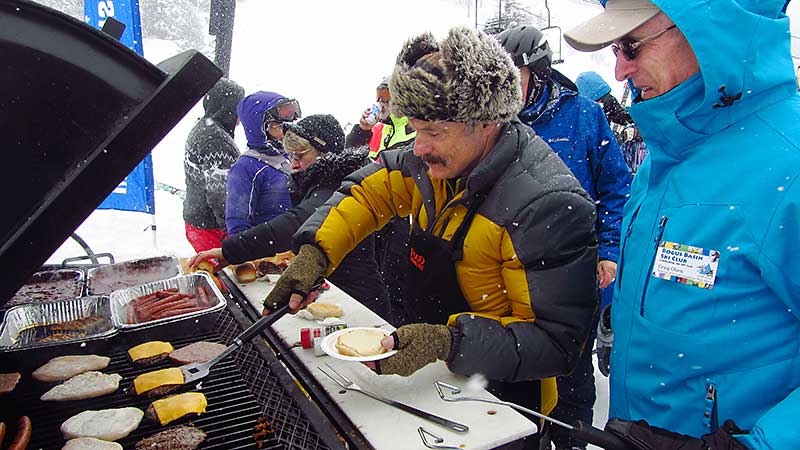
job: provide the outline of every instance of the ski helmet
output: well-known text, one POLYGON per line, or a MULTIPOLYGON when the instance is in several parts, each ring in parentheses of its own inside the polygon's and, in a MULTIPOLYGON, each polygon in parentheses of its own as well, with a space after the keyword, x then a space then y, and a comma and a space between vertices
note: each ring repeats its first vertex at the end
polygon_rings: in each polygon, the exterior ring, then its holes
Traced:
POLYGON ((542 32, 534 26, 528 25, 521 25, 506 30, 496 36, 501 44, 509 54, 517 67, 526 67, 541 80, 546 80, 550 78, 551 60, 552 52, 542 32))

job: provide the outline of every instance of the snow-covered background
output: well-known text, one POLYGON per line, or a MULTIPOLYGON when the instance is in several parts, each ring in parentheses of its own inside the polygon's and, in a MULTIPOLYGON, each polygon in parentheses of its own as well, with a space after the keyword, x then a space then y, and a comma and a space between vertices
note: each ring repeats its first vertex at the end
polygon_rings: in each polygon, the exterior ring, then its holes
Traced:
MULTIPOLYGON (((476 22, 475 0, 407 0, 400 3, 386 3, 367 0, 330 1, 296 0, 281 1, 239 0, 237 4, 230 76, 250 93, 259 90, 275 91, 299 100, 304 114, 332 113, 348 130, 374 98, 375 87, 382 78, 391 72, 396 55, 407 38, 429 30, 440 38, 454 25, 474 26, 476 22)), ((115 211, 95 211, 76 231, 96 252, 112 252, 119 261, 161 254, 189 256, 194 253, 184 236, 181 198, 165 191, 156 190, 156 244, 149 227, 153 218, 145 214, 115 211)), ((196 120, 202 116, 202 106, 198 103, 153 151, 155 181, 181 188, 185 187, 182 161, 186 136, 196 120)), ((612 87, 617 98, 622 94, 622 84, 613 79, 614 60, 610 50, 589 54, 575 52, 564 42, 552 37, 549 44, 557 51, 560 46, 564 63, 555 67, 572 79, 585 70, 598 71, 612 87)), ((566 30, 599 12, 601 8, 588 0, 559 0, 550 2, 551 24, 566 30)), ((148 22, 144 24, 144 52, 147 59, 155 64, 187 48, 187 33, 174 33, 177 37, 156 38, 148 36, 148 22)), ((597 373, 598 401, 595 408, 595 425, 602 427, 607 415, 608 391, 607 380, 597 373)), ((207 1, 197 1, 188 12, 184 2, 178 13, 190 16, 198 29, 207 30, 207 1)), ((794 18, 792 29, 794 54, 800 57, 800 0, 789 6, 789 15, 794 18)), ((56 263, 68 257, 83 255, 83 250, 74 242, 68 239, 47 262, 56 263)), ((477 21, 481 24, 496 14, 498 6, 495 0, 478 0, 477 21)), ((213 52, 213 39, 201 34, 188 41, 207 54, 213 52)), ((177 3, 141 0, 144 21, 154 21, 151 8, 177 3)), ((535 14, 545 14, 541 0, 517 1, 535 14)), ((82 18, 82 12, 72 0, 41 0, 50 6, 59 1, 72 2, 65 12, 82 18)), ((239 126, 235 136, 240 149, 244 148, 243 132, 239 126)))

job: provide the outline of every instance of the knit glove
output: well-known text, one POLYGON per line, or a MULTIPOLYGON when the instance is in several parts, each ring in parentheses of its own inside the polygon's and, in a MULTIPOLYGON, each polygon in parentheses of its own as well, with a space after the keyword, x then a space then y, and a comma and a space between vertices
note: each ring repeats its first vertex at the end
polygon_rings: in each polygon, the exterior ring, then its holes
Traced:
POLYGON ((325 272, 327 265, 327 258, 319 248, 313 245, 307 244, 301 246, 300 251, 278 280, 263 302, 264 307, 273 310, 279 305, 287 303, 292 294, 298 294, 305 298, 325 272))
POLYGON ((403 325, 393 333, 395 345, 394 349, 399 350, 396 354, 386 359, 377 362, 376 369, 379 374, 395 374, 403 376, 408 376, 425 366, 438 360, 447 360, 450 353, 452 337, 450 329, 444 325, 437 325, 422 323, 403 325))
POLYGON ((730 420, 726 421, 716 432, 707 434, 699 438, 680 434, 649 425, 646 421, 641 420, 634 422, 611 418, 606 425, 605 430, 612 433, 626 442, 631 450, 746 450, 745 446, 739 442, 733 435, 745 433, 730 420))
POLYGON ((603 375, 608 377, 610 373, 610 357, 613 345, 614 337, 611 327, 611 305, 604 307, 601 311, 597 329, 597 348, 598 368, 603 375))

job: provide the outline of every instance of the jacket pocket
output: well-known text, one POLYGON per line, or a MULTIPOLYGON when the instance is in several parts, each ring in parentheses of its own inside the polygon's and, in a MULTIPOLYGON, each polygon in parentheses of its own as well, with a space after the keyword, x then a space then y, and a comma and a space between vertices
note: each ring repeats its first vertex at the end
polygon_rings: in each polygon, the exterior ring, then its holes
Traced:
POLYGON ((727 205, 692 204, 669 208, 662 208, 655 218, 654 231, 649 241, 640 240, 640 245, 647 245, 648 250, 642 261, 644 272, 639 289, 633 302, 638 302, 639 316, 657 328, 674 334, 704 336, 717 326, 729 325, 737 316, 735 305, 742 295, 746 295, 751 286, 755 286, 760 282, 760 275, 750 262, 757 249, 738 212, 727 205), (717 251, 720 255, 713 272, 713 285, 697 285, 691 277, 683 278, 673 274, 669 277, 654 276, 653 272, 659 247, 664 241, 708 251, 717 251), (719 318, 719 302, 728 304, 728 310, 722 313, 724 320, 719 318))
POLYGON ((640 301, 640 313, 644 318, 645 314, 645 305, 647 289, 651 278, 655 263, 655 259, 669 218, 665 215, 662 215, 659 221, 657 232, 654 241, 652 255, 649 260, 650 260, 649 266, 645 276, 644 286, 642 290, 642 295, 640 301))

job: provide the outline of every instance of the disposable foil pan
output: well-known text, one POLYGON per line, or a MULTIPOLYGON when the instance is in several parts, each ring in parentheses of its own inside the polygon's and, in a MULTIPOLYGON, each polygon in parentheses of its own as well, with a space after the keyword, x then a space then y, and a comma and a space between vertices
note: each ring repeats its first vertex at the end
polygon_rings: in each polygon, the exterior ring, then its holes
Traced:
POLYGON ((84 344, 89 341, 107 338, 117 333, 111 319, 110 299, 106 296, 90 296, 55 302, 26 304, 10 308, 6 312, 0 332, 0 351, 4 352, 64 345, 78 342, 84 344), (82 328, 75 327, 75 319, 88 319, 92 321, 82 328), (73 325, 72 329, 53 329, 54 326, 64 328, 65 324, 73 325))
POLYGON ((83 292, 85 278, 83 270, 73 269, 60 269, 62 270, 43 271, 34 273, 4 306, 9 307, 24 304, 32 303, 49 302, 81 297, 83 292))
POLYGON ((110 297, 112 318, 114 326, 119 329, 128 341, 144 341, 154 339, 167 339, 171 337, 184 335, 189 332, 208 330, 213 328, 221 310, 226 307, 226 299, 208 273, 196 272, 187 275, 183 275, 164 280, 149 283, 113 292, 110 297), (204 288, 212 305, 205 310, 139 323, 128 323, 128 310, 132 302, 139 297, 172 288, 178 288, 179 292, 186 293, 196 293, 199 287, 204 288))
POLYGON ((155 257, 121 262, 89 269, 87 273, 87 292, 91 295, 108 295, 114 291, 174 277, 180 274, 179 264, 177 258, 169 256, 159 256, 155 257))

